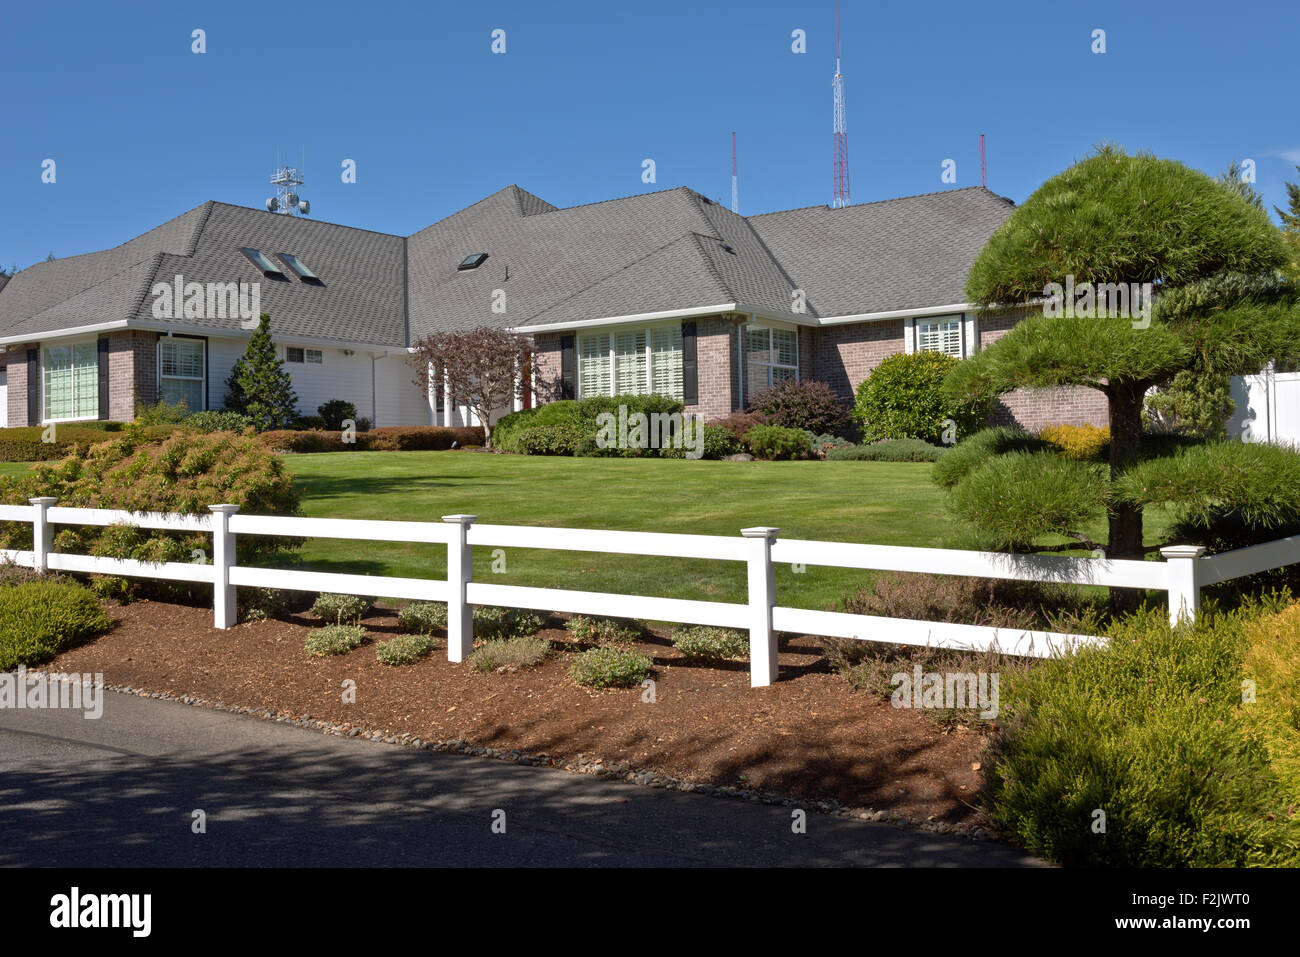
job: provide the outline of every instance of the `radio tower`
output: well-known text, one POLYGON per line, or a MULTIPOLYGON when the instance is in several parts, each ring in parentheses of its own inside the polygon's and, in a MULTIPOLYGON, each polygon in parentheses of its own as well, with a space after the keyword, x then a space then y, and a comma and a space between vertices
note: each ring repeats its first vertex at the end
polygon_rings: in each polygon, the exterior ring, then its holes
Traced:
POLYGON ((736 135, 733 130, 732 137, 732 211, 738 213, 738 193, 737 172, 736 149, 736 135))
POLYGON ((850 204, 850 198, 847 151, 845 105, 843 75, 840 70, 840 46, 838 0, 836 4, 836 70, 833 80, 833 98, 834 102, 833 125, 834 169, 833 167, 834 189, 833 207, 840 207, 850 204))

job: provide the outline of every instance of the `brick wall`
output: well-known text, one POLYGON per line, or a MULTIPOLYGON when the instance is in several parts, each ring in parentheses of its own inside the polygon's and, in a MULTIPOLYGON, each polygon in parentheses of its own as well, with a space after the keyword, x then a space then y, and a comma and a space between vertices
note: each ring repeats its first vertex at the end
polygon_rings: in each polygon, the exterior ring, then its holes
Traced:
POLYGON ((151 404, 157 401, 157 337, 156 333, 134 330, 125 330, 109 334, 109 403, 108 418, 117 421, 129 421, 134 418, 136 397, 144 404, 151 404))
POLYGON ((539 405, 559 398, 558 389, 561 376, 561 333, 542 333, 534 336, 534 345, 537 352, 535 367, 536 398, 535 402, 539 405))
POLYGON ((28 346, 9 346, 6 357, 7 365, 7 420, 9 427, 19 427, 26 426, 28 422, 26 353, 28 346))
POLYGON ((706 421, 727 416, 738 407, 739 350, 736 331, 739 320, 720 316, 710 316, 696 319, 698 403, 686 407, 686 413, 702 415, 706 421))
POLYGON ((902 319, 831 326, 813 330, 812 366, 811 377, 828 383, 837 394, 847 400, 851 400, 857 387, 881 361, 891 355, 905 351, 902 319))

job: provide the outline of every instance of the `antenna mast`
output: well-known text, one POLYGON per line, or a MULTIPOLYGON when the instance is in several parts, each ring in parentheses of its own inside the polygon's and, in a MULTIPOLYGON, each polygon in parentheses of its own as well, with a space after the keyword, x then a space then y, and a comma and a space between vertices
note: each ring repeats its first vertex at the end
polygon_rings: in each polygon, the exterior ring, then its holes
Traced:
MULTIPOLYGON (((296 190, 306 182, 300 169, 289 166, 279 166, 279 157, 277 149, 277 166, 270 182, 276 189, 276 196, 266 199, 265 206, 269 212, 297 216, 305 216, 310 214, 310 201, 300 198, 296 190)), ((305 147, 303 153, 305 166, 305 147)))
POLYGON ((834 186, 832 207, 841 207, 850 204, 849 180, 847 152, 845 103, 843 76, 840 65, 839 5, 836 1, 836 69, 833 81, 833 172, 834 186))
POLYGON ((736 147, 736 134, 733 130, 732 138, 732 210, 738 214, 738 189, 737 170, 736 147))
POLYGON ((980 159, 981 181, 981 186, 987 188, 986 168, 985 157, 985 139, 984 134, 980 133, 980 159))

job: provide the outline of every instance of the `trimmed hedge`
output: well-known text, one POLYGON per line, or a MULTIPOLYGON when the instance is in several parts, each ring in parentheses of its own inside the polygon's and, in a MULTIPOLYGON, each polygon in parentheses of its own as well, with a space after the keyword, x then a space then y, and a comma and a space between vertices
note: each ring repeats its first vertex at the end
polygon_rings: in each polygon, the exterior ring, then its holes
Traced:
POLYGON ((81 585, 64 581, 29 581, 0 587, 0 672, 20 666, 35 666, 49 660, 62 651, 107 631, 113 625, 92 592, 81 585))
POLYGON ((928 462, 936 462, 949 451, 946 447, 934 445, 918 439, 892 439, 865 445, 830 448, 826 455, 827 460, 840 461, 928 462))
POLYGON ((59 460, 75 452, 83 454, 96 444, 112 440, 127 429, 147 440, 161 441, 182 426, 167 424, 141 426, 129 426, 116 422, 86 422, 66 425, 17 427, 0 429, 0 462, 41 462, 59 460), (43 441, 52 428, 54 442, 43 441))
POLYGON ((621 406, 625 406, 629 417, 639 412, 646 415, 682 413, 685 407, 681 401, 666 396, 650 394, 640 395, 592 396, 579 400, 562 400, 503 416, 493 429, 493 447, 502 451, 532 454, 594 454, 632 457, 657 455, 659 450, 653 448, 599 449, 597 443, 599 429, 598 418, 605 412, 618 418, 621 406), (575 435, 573 452, 549 451, 528 453, 521 443, 522 434, 541 427, 554 430, 522 440, 532 448, 560 448, 567 444, 568 429, 575 435))
POLYGON ((267 447, 278 452, 311 453, 347 451, 435 451, 481 444, 482 432, 475 428, 450 428, 426 426, 387 427, 356 433, 354 442, 344 442, 342 432, 319 430, 275 430, 262 433, 256 437, 267 447))
POLYGON ((749 450, 756 458, 768 460, 789 460, 807 458, 812 454, 812 436, 804 430, 767 425, 753 427, 746 435, 744 441, 749 450))

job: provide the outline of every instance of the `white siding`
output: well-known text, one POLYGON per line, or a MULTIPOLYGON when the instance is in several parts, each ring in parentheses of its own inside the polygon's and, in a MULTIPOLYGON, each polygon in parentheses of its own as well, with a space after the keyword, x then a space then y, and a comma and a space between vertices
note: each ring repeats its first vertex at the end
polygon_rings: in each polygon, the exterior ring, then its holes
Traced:
POLYGON ((375 426, 402 426, 435 424, 426 397, 414 382, 416 369, 403 350, 375 358, 374 382, 378 413, 374 421, 375 426))

